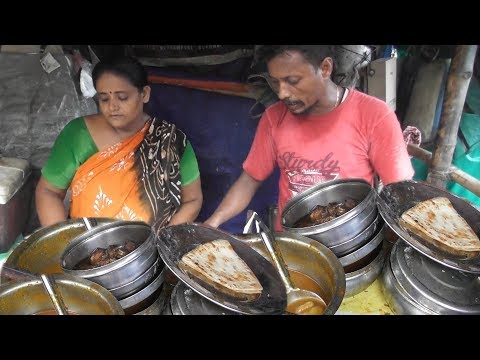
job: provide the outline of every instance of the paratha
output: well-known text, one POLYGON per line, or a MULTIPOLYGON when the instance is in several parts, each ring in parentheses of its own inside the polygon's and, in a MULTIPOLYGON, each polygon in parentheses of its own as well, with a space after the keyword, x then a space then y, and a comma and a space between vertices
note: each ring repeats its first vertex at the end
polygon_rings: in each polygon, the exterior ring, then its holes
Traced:
POLYGON ((480 241, 478 237, 470 226, 465 220, 455 209, 449 199, 445 197, 435 197, 421 202, 404 212, 401 216, 400 221, 400 225, 426 241, 451 254, 472 257, 480 254, 480 241))
POLYGON ((238 299, 247 300, 255 300, 261 293, 263 288, 259 281, 251 269, 239 255, 234 250, 229 241, 222 239, 218 239, 213 241, 202 244, 185 254, 179 262, 179 267, 188 274, 199 279, 223 293, 238 299))

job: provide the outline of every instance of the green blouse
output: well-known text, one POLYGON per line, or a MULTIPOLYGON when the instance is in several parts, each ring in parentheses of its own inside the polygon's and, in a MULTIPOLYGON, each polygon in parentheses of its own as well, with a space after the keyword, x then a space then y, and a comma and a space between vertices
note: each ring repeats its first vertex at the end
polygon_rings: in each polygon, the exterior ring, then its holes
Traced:
MULTIPOLYGON (((78 168, 93 155, 99 151, 91 136, 87 128, 83 117, 79 117, 69 122, 60 133, 56 140, 49 156, 42 170, 43 177, 51 184, 61 189, 67 189, 69 186, 78 168)), ((180 163, 180 173, 183 186, 190 184, 200 176, 197 160, 193 148, 187 139, 187 144, 180 163)))

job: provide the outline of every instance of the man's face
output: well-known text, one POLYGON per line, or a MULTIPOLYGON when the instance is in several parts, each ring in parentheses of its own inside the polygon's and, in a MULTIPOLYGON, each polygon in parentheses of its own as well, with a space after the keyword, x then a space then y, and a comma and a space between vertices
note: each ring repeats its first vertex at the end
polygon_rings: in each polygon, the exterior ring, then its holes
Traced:
POLYGON ((300 52, 291 50, 278 55, 270 60, 267 65, 270 78, 270 84, 272 88, 277 94, 280 100, 284 101, 290 111, 295 114, 303 114, 316 113, 321 106, 322 100, 325 96, 325 84, 330 74, 329 72, 326 76, 319 63, 319 67, 315 67, 305 59, 300 52))

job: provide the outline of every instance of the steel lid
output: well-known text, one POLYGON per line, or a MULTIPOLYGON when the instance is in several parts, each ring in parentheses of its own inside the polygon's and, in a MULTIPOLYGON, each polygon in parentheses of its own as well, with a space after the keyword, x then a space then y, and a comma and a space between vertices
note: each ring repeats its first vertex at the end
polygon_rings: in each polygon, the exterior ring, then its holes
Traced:
POLYGON ((170 302, 173 315, 236 315, 237 313, 226 309, 217 305, 201 296, 181 282, 179 282, 172 291, 170 302))
POLYGON ((463 272, 450 268, 430 259, 426 256, 417 251, 403 241, 399 239, 392 249, 391 259, 391 268, 398 282, 413 300, 437 314, 480 314, 480 279, 477 275, 463 272))

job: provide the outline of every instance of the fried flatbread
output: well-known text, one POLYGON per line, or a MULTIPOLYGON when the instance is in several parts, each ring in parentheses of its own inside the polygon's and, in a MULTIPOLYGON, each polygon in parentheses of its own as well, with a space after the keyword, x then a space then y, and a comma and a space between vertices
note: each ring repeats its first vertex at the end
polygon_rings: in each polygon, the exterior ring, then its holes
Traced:
POLYGON ((451 254, 470 257, 480 254, 480 240, 473 230, 465 220, 454 208, 449 199, 445 197, 435 197, 421 202, 404 212, 401 216, 400 225, 426 241, 451 254))
POLYGON ((192 250, 184 255, 179 262, 179 267, 187 273, 199 279, 223 293, 242 300, 255 300, 261 293, 263 288, 259 281, 248 265, 239 256, 234 250, 229 241, 222 239, 218 239, 201 245, 192 250))

